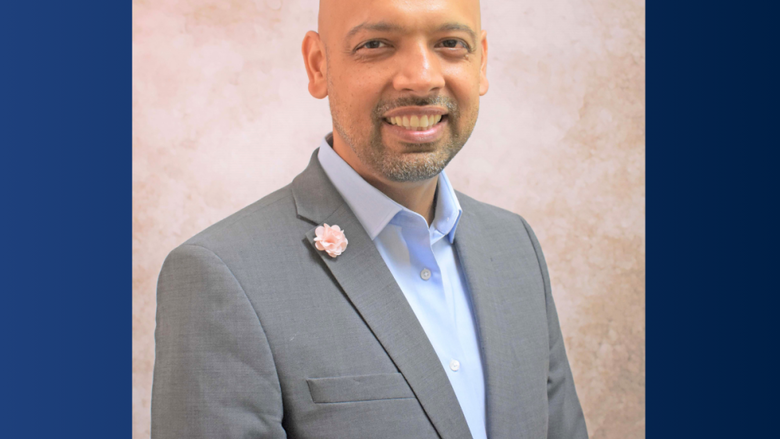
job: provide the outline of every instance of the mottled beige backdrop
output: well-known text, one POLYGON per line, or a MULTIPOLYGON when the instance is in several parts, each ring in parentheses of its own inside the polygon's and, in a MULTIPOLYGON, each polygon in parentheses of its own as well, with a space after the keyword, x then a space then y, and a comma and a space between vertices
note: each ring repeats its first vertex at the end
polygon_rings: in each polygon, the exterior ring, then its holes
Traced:
MULTIPOLYGON (((471 139, 446 170, 456 188, 476 198, 523 215, 534 228, 545 252, 566 345, 591 438, 643 438, 645 422, 644 389, 645 208, 644 133, 645 12, 643 0, 482 0, 483 28, 488 31, 490 92, 482 99, 479 120, 471 139)), ((197 232, 287 183, 306 166, 312 151, 331 127, 327 102, 310 97, 300 50, 303 33, 317 27, 317 0, 133 0, 133 439, 149 438, 154 343, 156 278, 167 253, 197 232)))

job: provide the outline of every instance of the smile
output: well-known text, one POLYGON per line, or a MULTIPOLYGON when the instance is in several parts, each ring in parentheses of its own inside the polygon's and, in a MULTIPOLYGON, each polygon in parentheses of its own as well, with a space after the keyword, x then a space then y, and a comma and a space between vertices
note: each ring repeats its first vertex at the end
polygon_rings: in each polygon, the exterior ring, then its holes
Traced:
POLYGON ((444 116, 440 114, 432 115, 421 115, 401 116, 385 118, 384 119, 387 123, 413 131, 423 131, 427 130, 440 122, 444 116))
POLYGON ((385 133, 403 143, 408 143, 420 144, 436 142, 442 139, 446 134, 445 128, 449 120, 448 115, 436 114, 430 115, 413 115, 393 116, 384 118, 385 123, 383 125, 385 133))

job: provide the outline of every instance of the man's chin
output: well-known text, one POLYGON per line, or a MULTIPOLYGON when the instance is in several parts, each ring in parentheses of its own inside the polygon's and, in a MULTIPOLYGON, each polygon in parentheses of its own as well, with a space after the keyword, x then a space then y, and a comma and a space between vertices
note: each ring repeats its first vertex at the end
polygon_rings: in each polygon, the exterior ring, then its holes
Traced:
MULTIPOLYGON (((423 181, 437 176, 446 166, 455 155, 451 151, 437 150, 429 151, 409 151, 402 153, 386 154, 380 158, 378 156, 373 166, 380 174, 390 181, 403 182, 423 181)), ((414 145, 418 147, 421 145, 414 145)))
POLYGON ((397 142, 395 147, 392 148, 393 151, 402 156, 411 155, 428 155, 435 153, 443 148, 442 143, 444 142, 416 143, 409 143, 397 142))

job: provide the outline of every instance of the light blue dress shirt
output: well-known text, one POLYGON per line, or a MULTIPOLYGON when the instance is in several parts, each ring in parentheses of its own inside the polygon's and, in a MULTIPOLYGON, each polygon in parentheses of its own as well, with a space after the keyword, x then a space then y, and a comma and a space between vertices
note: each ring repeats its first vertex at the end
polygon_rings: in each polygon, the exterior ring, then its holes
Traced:
MULTIPOLYGON (((341 158, 323 138, 317 157, 326 174, 355 214, 386 263, 428 337, 451 383, 474 439, 486 438, 484 377, 476 329, 468 289, 454 246, 455 232, 462 210, 448 179, 443 171, 439 174, 435 215, 430 227, 422 216, 402 206, 368 183, 341 158)), ((348 240, 350 231, 344 230, 348 240)))

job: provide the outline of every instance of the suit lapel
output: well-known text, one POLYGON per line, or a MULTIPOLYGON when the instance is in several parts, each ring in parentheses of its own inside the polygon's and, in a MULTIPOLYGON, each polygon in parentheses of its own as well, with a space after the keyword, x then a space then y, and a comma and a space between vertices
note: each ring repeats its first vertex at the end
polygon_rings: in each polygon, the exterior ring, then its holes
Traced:
MULTIPOLYGON (((335 189, 320 166, 316 149, 308 168, 294 180, 292 189, 299 215, 318 225, 323 223, 339 225, 344 231, 349 243, 344 253, 333 259, 324 252, 315 250, 353 305, 369 327, 407 381, 441 438, 470 438, 470 432, 454 392, 434 350, 414 313, 378 251, 354 214, 335 189)), ((314 248, 315 225, 306 235, 308 241, 314 248)))
POLYGON ((517 270, 511 266, 518 260, 501 229, 485 227, 478 214, 464 206, 464 213, 459 222, 455 239, 456 250, 469 287, 479 333, 486 387, 486 417, 488 437, 530 438, 528 426, 519 425, 518 420, 531 419, 537 414, 533 410, 537 404, 522 403, 531 395, 526 394, 523 382, 538 375, 526 362, 517 360, 518 345, 522 353, 524 340, 515 338, 511 330, 523 324, 507 317, 503 309, 511 302, 505 295, 515 293, 522 283, 513 277, 517 270))

